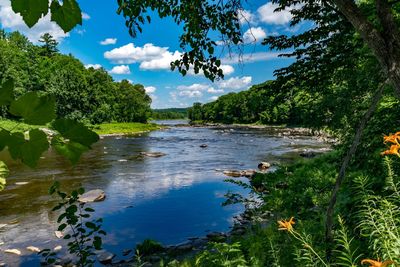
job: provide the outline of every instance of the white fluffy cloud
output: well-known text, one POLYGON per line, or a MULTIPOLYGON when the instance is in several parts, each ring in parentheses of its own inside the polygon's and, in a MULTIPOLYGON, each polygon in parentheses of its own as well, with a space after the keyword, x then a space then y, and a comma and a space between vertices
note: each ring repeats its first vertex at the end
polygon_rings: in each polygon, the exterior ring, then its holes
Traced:
POLYGON ((90 15, 84 12, 82 12, 82 19, 85 20, 89 20, 91 18, 90 15))
POLYGON ((292 14, 290 13, 290 9, 286 9, 282 11, 276 12, 273 11, 279 7, 278 3, 277 5, 271 2, 266 3, 268 4, 263 5, 257 10, 259 17, 260 21, 269 24, 281 25, 286 24, 292 19, 292 14))
POLYGON ((14 13, 11 7, 11 4, 9 0, 0 0, 0 23, 2 28, 8 29, 14 31, 18 31, 25 35, 29 40, 35 43, 39 40, 40 36, 46 33, 50 33, 55 39, 59 41, 70 35, 65 33, 56 23, 50 21, 50 14, 47 14, 45 17, 41 18, 37 24, 31 28, 27 27, 23 21, 22 17, 18 14, 14 13))
POLYGON ((155 92, 156 91, 156 87, 152 86, 148 86, 144 88, 147 94, 150 94, 155 92))
POLYGON ((99 64, 87 64, 83 66, 86 66, 84 67, 88 69, 89 68, 99 69, 103 67, 99 64))
POLYGON ((260 27, 252 27, 246 31, 243 35, 243 41, 246 43, 256 43, 261 41, 267 37, 266 32, 260 27))
POLYGON ((252 77, 250 76, 245 76, 243 77, 233 77, 229 79, 218 82, 218 86, 220 89, 224 89, 237 90, 246 89, 250 86, 252 81, 252 77))
POLYGON ((205 91, 212 87, 208 86, 210 85, 204 84, 200 84, 196 83, 188 86, 184 85, 182 85, 178 86, 177 89, 183 91, 205 91))
POLYGON ((117 38, 107 38, 99 43, 102 45, 107 45, 116 44, 117 40, 117 38))
POLYGON ((198 90, 191 91, 187 90, 189 91, 180 91, 178 94, 179 96, 193 98, 198 98, 203 96, 202 92, 198 90))
POLYGON ((170 69, 170 62, 180 58, 181 54, 180 52, 176 51, 173 53, 168 51, 168 47, 161 47, 155 46, 149 42, 142 47, 137 47, 132 43, 130 43, 121 47, 113 49, 104 53, 104 57, 114 63, 119 64, 131 64, 135 63, 140 62, 140 68, 147 70, 170 69))
POLYGON ((214 101, 215 101, 220 97, 218 96, 213 96, 209 98, 209 100, 214 101))
POLYGON ((131 74, 130 69, 128 65, 118 65, 120 66, 116 66, 112 68, 113 69, 109 71, 109 73, 114 74, 119 74, 117 75, 126 74, 131 74))
POLYGON ((238 11, 238 15, 239 21, 242 25, 247 24, 255 24, 257 20, 256 16, 250 11, 242 9, 238 11))
POLYGON ((208 93, 215 94, 219 94, 224 93, 224 90, 222 89, 216 89, 212 87, 210 87, 207 91, 208 93))

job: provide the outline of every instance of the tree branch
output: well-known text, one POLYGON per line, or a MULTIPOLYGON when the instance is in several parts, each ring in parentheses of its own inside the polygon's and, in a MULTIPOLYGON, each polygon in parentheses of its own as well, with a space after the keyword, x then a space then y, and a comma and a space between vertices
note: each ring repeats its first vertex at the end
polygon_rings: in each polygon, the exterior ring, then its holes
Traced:
POLYGON ((343 160, 332 194, 329 205, 327 210, 326 217, 325 239, 327 244, 327 258, 329 259, 331 255, 331 244, 333 240, 332 232, 333 222, 333 215, 338 193, 344 180, 346 172, 347 167, 352 157, 355 153, 360 142, 364 128, 374 112, 382 96, 385 86, 389 81, 387 80, 379 86, 372 99, 371 105, 362 118, 355 134, 353 142, 344 159, 343 160))

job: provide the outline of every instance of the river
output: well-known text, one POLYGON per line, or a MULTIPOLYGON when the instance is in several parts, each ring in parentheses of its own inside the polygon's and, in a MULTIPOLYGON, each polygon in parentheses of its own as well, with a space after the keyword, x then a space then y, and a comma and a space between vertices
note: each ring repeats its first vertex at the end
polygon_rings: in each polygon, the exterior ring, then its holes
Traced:
POLYGON ((61 253, 65 252, 65 245, 62 240, 56 238, 53 231, 57 230, 56 215, 49 210, 57 203, 57 198, 48 196, 48 189, 55 180, 60 181, 63 189, 67 191, 82 185, 86 190, 101 189, 106 193, 106 201, 90 204, 96 211, 93 217, 104 219, 104 230, 108 233, 103 241, 107 250, 117 254, 117 258, 123 258, 120 253, 125 249, 133 249, 137 243, 147 238, 155 239, 166 245, 180 243, 191 237, 204 235, 211 231, 227 231, 232 224, 232 217, 244 211, 242 205, 221 206, 228 191, 247 194, 242 188, 223 181, 226 177, 217 169, 256 169, 260 161, 276 162, 281 163, 297 158, 300 150, 311 148, 317 149, 328 147, 316 137, 304 136, 284 136, 268 129, 251 129, 244 127, 204 127, 174 126, 178 123, 162 122, 173 125, 167 129, 133 136, 105 137, 95 144, 92 149, 84 155, 78 165, 72 166, 64 159, 49 151, 41 160, 38 167, 33 170, 18 163, 11 162, 7 159, 11 173, 6 189, 0 193, 0 263, 4 262, 11 266, 38 266, 39 260, 37 256, 27 251, 25 247, 53 248, 58 245, 64 246, 61 253), (148 158, 139 156, 139 152, 164 152, 166 156, 158 158, 148 158), (10 248, 16 248, 22 251, 22 256, 1 252, 10 248), (207 148, 200 148, 201 144, 207 144, 207 148))

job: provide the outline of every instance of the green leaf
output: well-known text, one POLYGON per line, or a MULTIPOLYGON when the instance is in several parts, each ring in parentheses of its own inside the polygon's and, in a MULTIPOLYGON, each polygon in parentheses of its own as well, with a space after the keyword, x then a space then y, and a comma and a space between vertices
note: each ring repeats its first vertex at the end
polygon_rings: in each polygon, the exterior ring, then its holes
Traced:
POLYGON ((29 92, 12 102, 10 108, 10 113, 16 116, 22 117, 25 123, 29 124, 38 125, 43 125, 51 121, 56 118, 55 109, 55 98, 47 95, 40 96, 35 92, 29 92))
POLYGON ((58 119, 53 124, 53 128, 59 132, 64 138, 90 148, 91 145, 99 140, 99 136, 94 132, 87 128, 84 124, 68 119, 58 119))
POLYGON ((10 132, 6 130, 2 129, 0 131, 0 151, 2 151, 7 145, 7 143, 10 137, 10 132))
POLYGON ((9 171, 7 165, 2 161, 0 161, 0 191, 4 189, 6 184, 6 178, 8 177, 9 173, 9 171))
POLYGON ((49 5, 48 0, 11 0, 11 4, 12 8, 15 13, 20 13, 24 21, 27 25, 29 27, 31 27, 35 25, 42 16, 45 16, 48 12, 49 5))
POLYGON ((41 156, 43 152, 48 151, 49 145, 46 134, 42 131, 38 129, 32 129, 28 135, 29 139, 27 141, 22 133, 14 133, 10 135, 7 141, 7 144, 11 157, 16 160, 19 159, 25 164, 30 167, 36 167, 37 163, 41 156))
POLYGON ((49 143, 47 139, 47 135, 42 131, 38 129, 34 129, 29 132, 29 140, 24 143, 21 148, 22 160, 23 164, 24 163, 30 167, 36 167, 38 161, 43 153, 43 152, 47 151, 49 147, 49 143))
POLYGON ((64 0, 61 6, 58 1, 53 1, 50 7, 51 11, 51 20, 55 22, 62 28, 65 33, 71 31, 77 24, 82 25, 82 15, 81 10, 79 6, 75 0, 64 0))
POLYGON ((94 237, 93 246, 94 246, 96 250, 100 250, 102 246, 102 239, 100 237, 96 236, 94 237))
POLYGON ((9 105, 14 99, 14 80, 12 79, 8 79, 10 80, 7 80, 1 85, 0 90, 0 106, 7 105, 9 105))
POLYGON ((52 139, 52 145, 59 154, 67 158, 73 164, 75 164, 79 161, 81 154, 89 150, 89 148, 78 143, 74 142, 66 142, 60 135, 56 136, 52 139))

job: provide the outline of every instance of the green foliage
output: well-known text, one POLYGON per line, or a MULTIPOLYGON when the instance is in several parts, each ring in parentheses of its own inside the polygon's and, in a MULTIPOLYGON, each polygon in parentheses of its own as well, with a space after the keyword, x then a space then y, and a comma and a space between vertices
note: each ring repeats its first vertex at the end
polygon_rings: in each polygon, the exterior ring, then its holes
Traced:
POLYGON ((10 80, 7 80, 1 85, 0 90, 0 106, 5 105, 9 105, 14 99, 14 90, 13 92, 14 86, 14 80, 12 79, 8 79, 10 80))
POLYGON ((169 108, 165 109, 153 109, 152 112, 151 118, 155 120, 161 120, 180 119, 185 119, 188 117, 186 108, 169 108))
POLYGON ((57 23, 64 31, 64 32, 68 32, 74 28, 77 24, 82 25, 82 16, 80 8, 78 4, 75 0, 65 0, 61 3, 57 0, 52 0, 49 7, 49 0, 11 0, 12 9, 16 13, 20 13, 24 21, 28 27, 32 27, 43 17, 48 13, 50 7, 51 16, 51 20, 57 23))
POLYGON ((203 252, 198 255, 195 260, 195 266, 221 267, 219 266, 233 267, 248 266, 248 265, 241 250, 241 246, 240 243, 226 244, 228 243, 210 243, 209 248, 203 252))
POLYGON ((5 163, 1 161, 0 162, 0 191, 3 190, 6 184, 6 179, 9 174, 9 171, 5 163))
POLYGON ((136 247, 137 254, 146 256, 149 255, 160 252, 164 251, 164 247, 158 242, 154 240, 149 239, 145 239, 142 243, 138 244, 136 247))
POLYGON ((146 132, 156 130, 161 128, 161 127, 155 124, 149 123, 104 123, 99 125, 95 125, 93 129, 96 133, 103 135, 110 134, 132 134, 146 132))
MULTIPOLYGON (((58 231, 65 231, 69 230, 64 237, 65 240, 70 240, 68 243, 68 249, 69 253, 75 255, 77 259, 76 266, 94 266, 95 260, 94 256, 96 255, 93 251, 102 249, 102 236, 106 235, 105 231, 101 229, 102 225, 102 219, 90 220, 91 215, 95 210, 84 203, 79 202, 79 196, 84 193, 84 189, 82 188, 72 191, 70 194, 60 191, 60 184, 56 181, 50 188, 49 192, 52 196, 55 192, 61 200, 53 209, 53 211, 61 210, 62 213, 58 217, 57 222, 60 223, 58 227, 58 231)), ((48 249, 44 249, 40 253, 48 264, 53 264, 56 260, 56 254, 48 249)))
POLYGON ((63 0, 61 5, 58 1, 52 1, 50 6, 51 12, 51 20, 57 23, 64 31, 64 32, 68 32, 72 30, 77 24, 82 25, 82 17, 81 10, 78 4, 75 0, 63 0))

